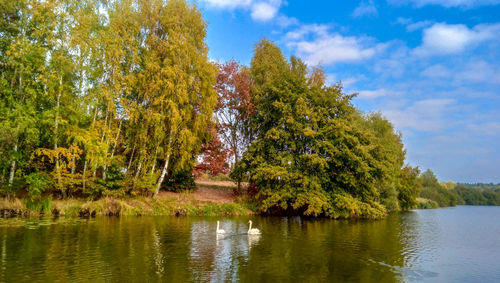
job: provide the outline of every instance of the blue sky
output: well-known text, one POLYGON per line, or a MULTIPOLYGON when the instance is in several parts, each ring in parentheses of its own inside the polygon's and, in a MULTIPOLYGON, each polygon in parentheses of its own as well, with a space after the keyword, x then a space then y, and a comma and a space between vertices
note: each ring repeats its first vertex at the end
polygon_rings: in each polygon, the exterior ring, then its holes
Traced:
POLYGON ((339 1, 231 0, 195 0, 208 23, 207 39, 211 59, 223 61, 234 59, 247 66, 250 62, 254 44, 263 37, 273 40, 287 56, 296 55, 311 65, 320 65, 325 69, 331 83, 342 81, 347 93, 360 93, 353 103, 365 111, 379 111, 402 132, 407 152, 407 161, 424 169, 431 168, 442 181, 452 180, 458 182, 500 182, 500 0, 397 0, 339 1))

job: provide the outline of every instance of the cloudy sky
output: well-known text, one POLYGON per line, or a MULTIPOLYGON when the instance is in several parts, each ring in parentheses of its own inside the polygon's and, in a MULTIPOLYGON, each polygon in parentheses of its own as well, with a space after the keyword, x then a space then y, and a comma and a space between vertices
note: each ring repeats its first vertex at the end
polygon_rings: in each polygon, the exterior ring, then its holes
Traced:
POLYGON ((442 181, 452 180, 458 182, 500 182, 500 0, 382 0, 352 1, 310 0, 192 0, 197 3, 208 23, 207 41, 212 59, 223 61, 233 59, 248 65, 252 56, 253 46, 260 38, 266 37, 278 44, 286 55, 297 55, 309 64, 323 66, 331 82, 343 81, 346 92, 360 94, 353 102, 364 111, 379 111, 402 132, 407 151, 407 161, 424 169, 431 168, 442 181))

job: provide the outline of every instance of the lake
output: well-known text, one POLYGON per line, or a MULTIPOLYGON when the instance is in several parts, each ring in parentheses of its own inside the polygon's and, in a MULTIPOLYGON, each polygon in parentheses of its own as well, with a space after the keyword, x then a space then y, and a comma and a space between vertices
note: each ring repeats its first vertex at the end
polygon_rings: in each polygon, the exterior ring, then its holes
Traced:
POLYGON ((357 221, 272 217, 252 217, 253 226, 262 230, 262 235, 247 236, 246 232, 249 218, 153 217, 108 217, 84 219, 74 218, 14 219, 0 219, 0 282, 32 282, 36 281, 83 282, 183 282, 187 281, 220 282, 232 281, 251 282, 320 282, 325 281, 348 282, 483 282, 500 281, 500 207, 460 206, 452 208, 429 210, 418 210, 391 215, 385 219, 376 221, 357 221), (215 236, 216 220, 221 220, 221 228, 226 230, 226 236, 215 236))

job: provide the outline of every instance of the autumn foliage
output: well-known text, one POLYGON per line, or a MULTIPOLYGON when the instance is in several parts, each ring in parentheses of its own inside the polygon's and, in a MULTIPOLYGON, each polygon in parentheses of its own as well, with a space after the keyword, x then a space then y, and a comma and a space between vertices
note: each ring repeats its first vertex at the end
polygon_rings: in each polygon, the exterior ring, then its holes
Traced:
POLYGON ((251 84, 249 69, 241 66, 234 60, 222 64, 218 64, 217 82, 215 88, 218 95, 218 102, 215 108, 215 127, 216 131, 212 131, 212 137, 207 145, 205 145, 202 152, 203 161, 196 168, 196 172, 204 171, 214 175, 221 173, 228 173, 229 164, 232 163, 236 167, 241 157, 243 152, 248 144, 248 134, 246 130, 249 117, 254 111, 250 96, 251 84))
POLYGON ((193 172, 197 177, 203 173, 208 173, 214 176, 220 174, 220 173, 225 174, 229 173, 230 169, 229 165, 228 160, 231 154, 231 152, 221 141, 218 134, 214 126, 210 131, 210 138, 209 142, 205 143, 202 147, 201 153, 199 157, 201 161, 195 168, 193 172))

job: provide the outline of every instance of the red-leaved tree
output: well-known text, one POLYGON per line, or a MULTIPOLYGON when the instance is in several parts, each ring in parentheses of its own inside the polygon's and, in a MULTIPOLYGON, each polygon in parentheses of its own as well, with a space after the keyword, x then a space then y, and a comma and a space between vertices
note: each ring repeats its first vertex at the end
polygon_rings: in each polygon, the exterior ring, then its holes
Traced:
MULTIPOLYGON (((216 91, 219 95, 219 99, 216 108, 216 116, 218 128, 218 132, 224 142, 230 150, 233 163, 233 170, 238 166, 238 162, 247 146, 249 141, 246 126, 249 117, 253 112, 253 105, 251 101, 250 91, 251 87, 251 78, 249 69, 240 65, 233 60, 219 65, 219 71, 217 77, 216 91)), ((238 194, 240 191, 240 185, 242 176, 237 176, 238 188, 238 194)))
POLYGON ((208 142, 203 145, 202 152, 200 156, 202 160, 194 169, 194 174, 197 175, 208 172, 212 175, 216 175, 220 173, 227 174, 230 169, 228 162, 228 160, 231 154, 230 150, 224 146, 220 139, 217 131, 215 127, 210 129, 210 138, 208 142))
MULTIPOLYGON (((244 151, 248 145, 248 136, 246 132, 246 123, 249 117, 253 112, 253 106, 250 100, 250 94, 251 82, 249 69, 239 65, 236 61, 232 60, 223 64, 218 64, 219 69, 215 89, 219 96, 217 105, 215 111, 215 118, 217 134, 206 147, 206 151, 202 154, 203 162, 197 166, 197 169, 205 168, 204 170, 210 172, 220 172, 222 160, 225 157, 226 164, 233 163, 232 169, 235 169, 244 151), (223 151, 221 148, 215 149, 216 146, 223 146, 227 151, 223 151), (227 154, 220 154, 223 152, 227 152, 227 154)), ((241 176, 237 177, 238 187, 238 193, 240 190, 241 176)))

